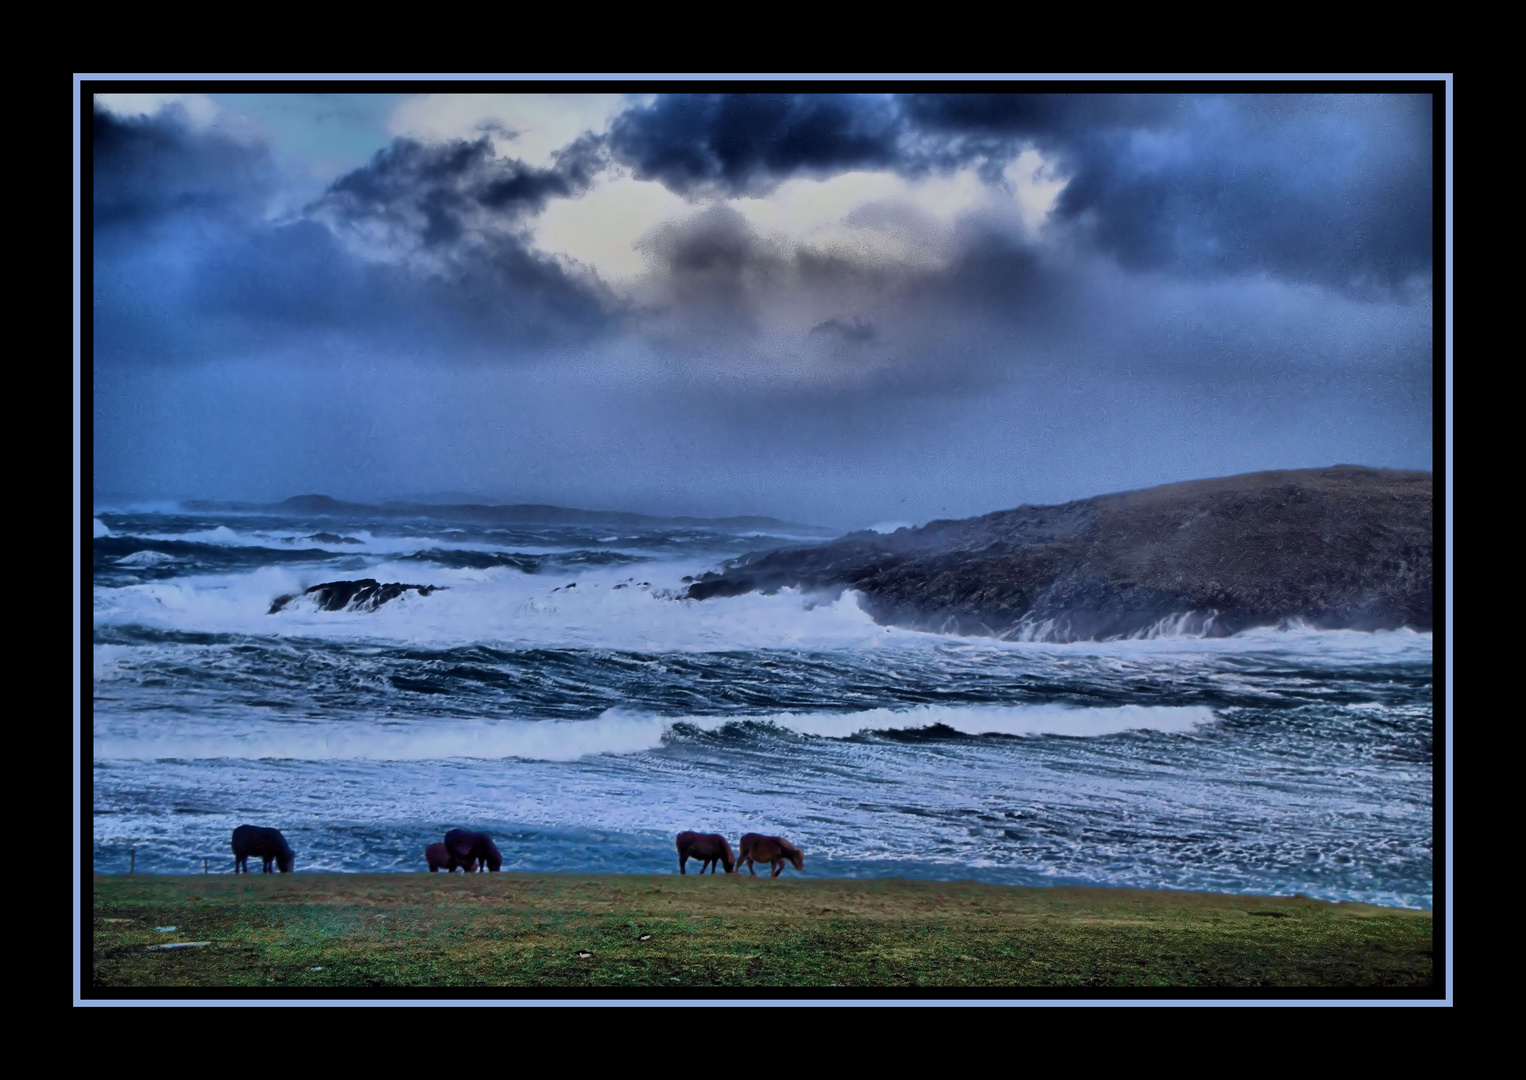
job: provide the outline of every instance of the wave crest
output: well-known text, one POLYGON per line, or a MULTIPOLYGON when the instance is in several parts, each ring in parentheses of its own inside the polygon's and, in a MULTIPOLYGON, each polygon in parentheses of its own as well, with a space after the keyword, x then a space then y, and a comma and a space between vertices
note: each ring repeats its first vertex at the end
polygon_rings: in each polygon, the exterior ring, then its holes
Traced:
POLYGON ((94 749, 96 760, 209 759, 378 760, 503 759, 566 761, 601 754, 629 754, 659 749, 679 727, 691 732, 759 735, 769 727, 801 736, 842 739, 878 733, 928 732, 938 728, 959 735, 1099 737, 1133 731, 1183 734, 1217 719, 1208 707, 1126 706, 1079 709, 1057 705, 952 706, 928 705, 905 710, 875 709, 850 713, 784 712, 751 716, 661 716, 611 709, 589 721, 506 721, 334 728, 295 733, 286 725, 263 725, 240 734, 213 734, 141 739, 119 736, 96 739, 94 749))

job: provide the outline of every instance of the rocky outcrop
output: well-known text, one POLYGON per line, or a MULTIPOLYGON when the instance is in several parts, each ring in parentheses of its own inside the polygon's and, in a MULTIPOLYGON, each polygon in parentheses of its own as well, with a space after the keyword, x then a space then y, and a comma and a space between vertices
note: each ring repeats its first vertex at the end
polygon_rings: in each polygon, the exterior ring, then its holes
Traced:
POLYGON ((1433 621, 1433 506, 1431 474, 1341 466, 1325 469, 1271 472, 1181 483, 1043 507, 1024 507, 959 521, 939 521, 885 535, 861 531, 822 545, 744 556, 691 583, 687 595, 695 600, 789 587, 828 594, 854 588, 866 610, 880 623, 934 631, 1066 641, 1143 635, 1173 629, 1219 635, 1295 619, 1323 628, 1430 629, 1433 621))
POLYGON ((372 611, 409 591, 415 591, 423 597, 442 587, 394 583, 380 584, 374 578, 318 584, 306 589, 301 593, 282 596, 274 600, 267 614, 274 614, 284 609, 293 601, 303 597, 310 597, 319 611, 372 611))

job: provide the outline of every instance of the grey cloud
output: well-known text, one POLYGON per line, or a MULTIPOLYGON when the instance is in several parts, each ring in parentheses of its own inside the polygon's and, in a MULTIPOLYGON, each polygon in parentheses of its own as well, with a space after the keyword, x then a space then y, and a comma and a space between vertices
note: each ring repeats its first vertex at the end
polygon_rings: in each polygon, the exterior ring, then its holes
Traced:
POLYGON ((97 362, 168 363, 296 349, 319 361, 356 350, 511 360, 523 352, 597 337, 612 328, 609 299, 596 283, 531 250, 512 228, 483 232, 480 218, 493 215, 510 222, 547 198, 586 182, 588 156, 574 148, 550 171, 491 161, 483 155, 486 140, 429 147, 401 140, 364 167, 339 179, 312 214, 282 223, 265 218, 275 172, 266 149, 193 129, 172 109, 149 118, 125 120, 99 110, 94 117, 93 180, 94 210, 93 306, 97 362), (378 222, 403 243, 441 256, 427 272, 394 260, 361 258, 337 234, 378 222))
POLYGON ((120 230, 152 227, 166 219, 187 214, 221 217, 243 217, 262 212, 275 173, 268 150, 215 130, 192 134, 183 108, 173 104, 154 117, 121 117, 99 109, 93 111, 90 123, 92 182, 92 226, 97 239, 109 239, 120 230))
POLYGON ((425 248, 456 243, 473 227, 514 224, 520 218, 540 211, 550 199, 570 197, 585 189, 593 174, 586 147, 574 147, 550 169, 535 168, 517 160, 496 157, 488 137, 472 141, 461 140, 430 144, 400 138, 375 156, 370 163, 336 180, 308 212, 351 226, 382 224, 402 238, 416 238, 425 248))
POLYGON ((681 329, 732 337, 751 335, 758 326, 758 301, 778 284, 785 262, 783 254, 763 240, 737 210, 719 203, 688 218, 659 227, 637 243, 652 268, 670 332, 681 329))
POLYGON ((855 316, 848 320, 833 318, 825 320, 812 327, 809 334, 833 336, 849 342, 866 342, 874 340, 876 333, 872 324, 855 316))
POLYGON ((1428 275, 1432 264, 1433 206, 1431 104, 1429 97, 1271 98, 1228 97, 1194 103, 1191 120, 1149 138, 1123 130, 1086 133, 1067 149, 1073 172, 1056 208, 1061 217, 1081 226, 1097 245, 1131 269, 1166 269, 1200 278, 1257 272, 1317 283, 1359 295, 1396 295, 1415 275, 1428 275))

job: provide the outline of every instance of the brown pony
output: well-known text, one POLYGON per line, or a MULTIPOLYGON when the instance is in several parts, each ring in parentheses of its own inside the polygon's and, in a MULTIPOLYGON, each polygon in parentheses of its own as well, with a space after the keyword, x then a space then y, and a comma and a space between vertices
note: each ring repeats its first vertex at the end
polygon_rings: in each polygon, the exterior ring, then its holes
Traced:
POLYGON ((489 872, 499 872, 503 860, 500 851, 487 835, 460 829, 453 829, 445 834, 443 841, 448 853, 460 864, 469 868, 475 863, 480 870, 484 865, 489 872))
POLYGON ((689 830, 677 835, 676 842, 681 874, 686 874, 685 863, 691 857, 702 861, 700 875, 708 868, 713 875, 716 861, 722 863, 727 874, 734 872, 736 860, 732 850, 725 838, 717 834, 700 834, 689 830))
POLYGON ((470 859, 463 862, 454 857, 442 842, 426 846, 425 853, 430 872, 436 872, 443 869, 449 872, 459 869, 464 869, 467 873, 475 872, 478 860, 470 859))
POLYGON ((772 864, 772 878, 780 875, 787 860, 798 871, 803 871, 803 853, 788 841, 781 838, 750 833, 742 836, 739 843, 740 855, 738 862, 738 873, 743 862, 749 866, 749 872, 755 876, 754 859, 772 864))

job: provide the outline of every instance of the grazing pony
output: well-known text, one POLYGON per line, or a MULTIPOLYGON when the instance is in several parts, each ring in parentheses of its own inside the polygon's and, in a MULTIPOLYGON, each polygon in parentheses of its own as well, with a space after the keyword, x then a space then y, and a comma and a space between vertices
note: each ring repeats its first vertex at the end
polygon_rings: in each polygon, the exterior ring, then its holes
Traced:
POLYGON ((443 868, 449 873, 462 868, 468 873, 476 871, 477 865, 475 860, 464 864, 453 857, 443 843, 436 843, 425 848, 425 855, 431 872, 436 872, 443 868))
POLYGON ((501 854, 490 838, 484 834, 471 832, 460 829, 453 829, 444 835, 444 846, 449 854, 462 866, 470 867, 474 861, 484 866, 494 873, 500 870, 502 862, 501 854))
POLYGON ((232 835, 232 845, 235 858, 235 873, 248 872, 247 862, 250 855, 259 856, 263 862, 263 872, 270 873, 273 860, 282 873, 292 872, 294 864, 294 854, 281 832, 275 829, 244 824, 235 829, 232 835))
POLYGON ((738 873, 741 863, 746 863, 751 874, 755 877, 754 860, 766 862, 772 864, 772 878, 780 875, 787 860, 798 871, 803 871, 803 852, 783 838, 750 833, 742 836, 739 843, 740 855, 738 862, 738 873))
POLYGON ((681 874, 686 874, 685 864, 690 857, 703 861, 699 873, 703 874, 707 867, 713 875, 716 862, 721 862, 727 874, 734 873, 736 860, 730 845, 720 834, 700 834, 688 830, 677 835, 676 842, 681 874))

